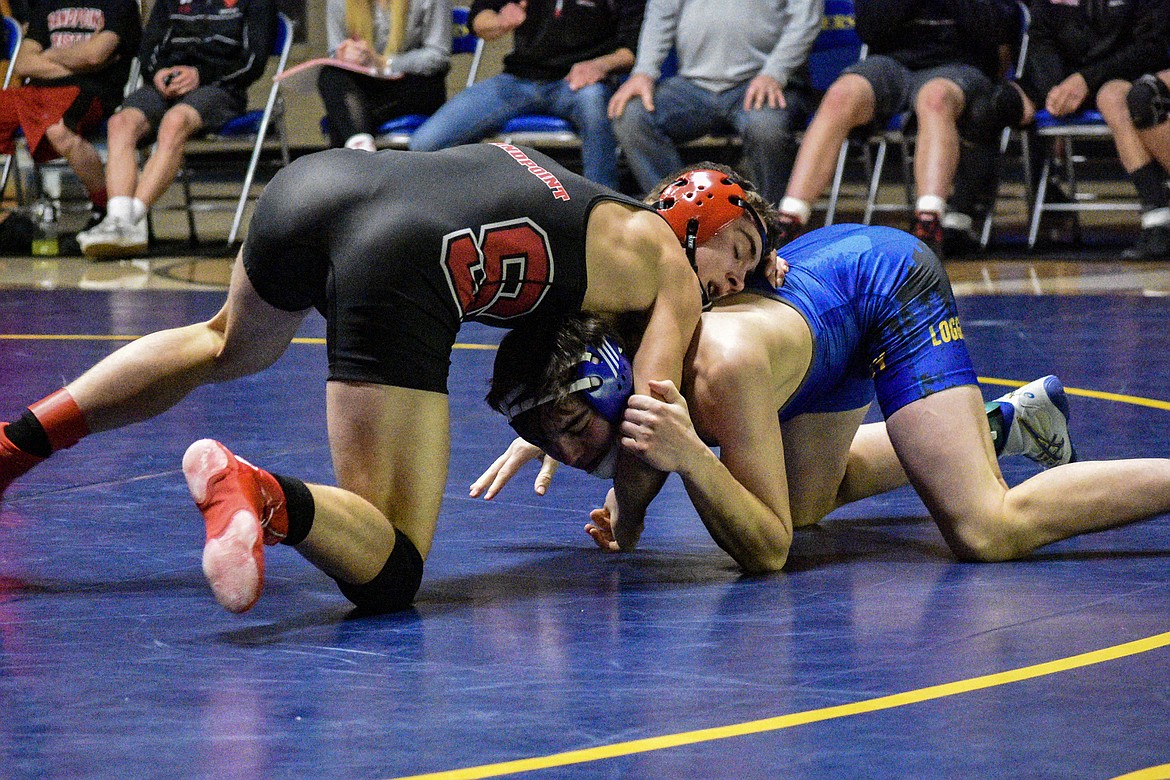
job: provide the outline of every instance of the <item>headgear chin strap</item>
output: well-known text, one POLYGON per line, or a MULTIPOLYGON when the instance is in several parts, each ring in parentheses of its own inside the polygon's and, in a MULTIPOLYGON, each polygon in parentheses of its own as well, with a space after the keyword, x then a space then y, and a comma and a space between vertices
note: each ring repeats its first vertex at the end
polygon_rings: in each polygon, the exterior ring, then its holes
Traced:
POLYGON ((670 226, 682 245, 692 266, 697 272, 695 252, 698 245, 706 242, 722 229, 747 213, 759 232, 761 240, 761 252, 757 270, 764 266, 770 244, 764 221, 747 199, 744 187, 727 174, 712 169, 697 169, 687 172, 663 189, 654 207, 670 226))
POLYGON ((587 347, 576 369, 576 379, 560 391, 541 397, 529 395, 527 388, 519 387, 505 400, 504 411, 510 423, 521 414, 543 404, 557 400, 575 392, 583 392, 586 402, 607 420, 616 424, 621 421, 627 401, 633 390, 633 370, 630 362, 619 345, 606 336, 600 345, 587 347))

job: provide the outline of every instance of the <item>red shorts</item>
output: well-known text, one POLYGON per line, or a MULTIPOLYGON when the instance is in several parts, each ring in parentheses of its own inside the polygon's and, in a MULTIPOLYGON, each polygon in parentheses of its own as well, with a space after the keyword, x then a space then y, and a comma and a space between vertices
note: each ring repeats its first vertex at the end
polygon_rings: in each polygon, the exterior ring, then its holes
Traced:
POLYGON ((23 131, 33 158, 40 163, 60 157, 54 147, 44 139, 46 129, 62 120, 69 129, 84 136, 100 127, 105 115, 100 99, 94 95, 83 93, 78 86, 21 86, 0 91, 0 153, 12 154, 14 150, 14 138, 17 127, 23 131))

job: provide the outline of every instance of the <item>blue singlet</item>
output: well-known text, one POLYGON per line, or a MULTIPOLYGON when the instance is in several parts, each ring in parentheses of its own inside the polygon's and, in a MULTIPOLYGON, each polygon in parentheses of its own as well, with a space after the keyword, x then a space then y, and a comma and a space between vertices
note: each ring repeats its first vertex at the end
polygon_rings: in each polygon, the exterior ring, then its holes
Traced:
POLYGON ((910 234, 892 228, 841 224, 812 231, 784 246, 779 253, 791 266, 783 284, 772 296, 794 307, 805 317, 814 337, 813 362, 801 387, 780 412, 783 421, 804 413, 845 411, 866 405, 876 396, 886 419, 906 404, 950 387, 978 383, 967 351, 949 281, 938 259, 910 234))

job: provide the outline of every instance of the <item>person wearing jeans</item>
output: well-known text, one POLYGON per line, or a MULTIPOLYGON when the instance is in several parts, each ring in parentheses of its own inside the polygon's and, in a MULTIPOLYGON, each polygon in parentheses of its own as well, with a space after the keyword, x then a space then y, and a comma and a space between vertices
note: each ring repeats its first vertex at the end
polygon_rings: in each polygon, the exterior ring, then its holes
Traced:
POLYGON ((453 97, 415 132, 408 147, 415 151, 430 151, 478 141, 497 132, 510 118, 529 113, 553 114, 571 122, 582 141, 582 171, 588 179, 618 189, 617 143, 605 111, 612 92, 611 79, 631 68, 645 0, 611 0, 605 3, 582 0, 521 0, 517 2, 475 0, 471 7, 471 27, 476 34, 489 41, 512 32, 515 48, 504 60, 504 72, 465 89, 453 97))
POLYGON ((743 141, 746 175, 754 181, 764 198, 775 205, 783 195, 795 151, 794 134, 815 105, 807 73, 807 59, 823 18, 823 0, 721 0, 715 3, 692 0, 656 0, 649 5, 638 46, 638 58, 632 74, 612 98, 609 109, 617 137, 642 191, 649 192, 658 182, 684 166, 676 145, 715 132, 736 132, 743 141), (657 81, 672 47, 678 55, 678 73, 657 81))

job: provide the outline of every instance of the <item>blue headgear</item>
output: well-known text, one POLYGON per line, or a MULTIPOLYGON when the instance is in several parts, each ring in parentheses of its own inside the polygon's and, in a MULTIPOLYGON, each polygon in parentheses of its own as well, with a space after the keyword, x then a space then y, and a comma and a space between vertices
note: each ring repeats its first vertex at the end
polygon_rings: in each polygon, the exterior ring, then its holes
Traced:
POLYGON ((587 401, 595 410, 612 423, 620 422, 633 387, 633 372, 631 364, 618 345, 606 337, 599 346, 587 348, 577 368, 578 379, 570 387, 575 387, 584 383, 589 383, 579 388, 584 391, 587 401))
POLYGON ((576 372, 577 378, 560 392, 541 397, 523 397, 526 389, 519 387, 505 403, 505 413, 510 422, 522 413, 548 402, 556 400, 574 392, 583 392, 589 405, 611 423, 620 423, 628 399, 633 389, 633 367, 619 345, 606 336, 600 345, 587 347, 578 364, 576 372))

